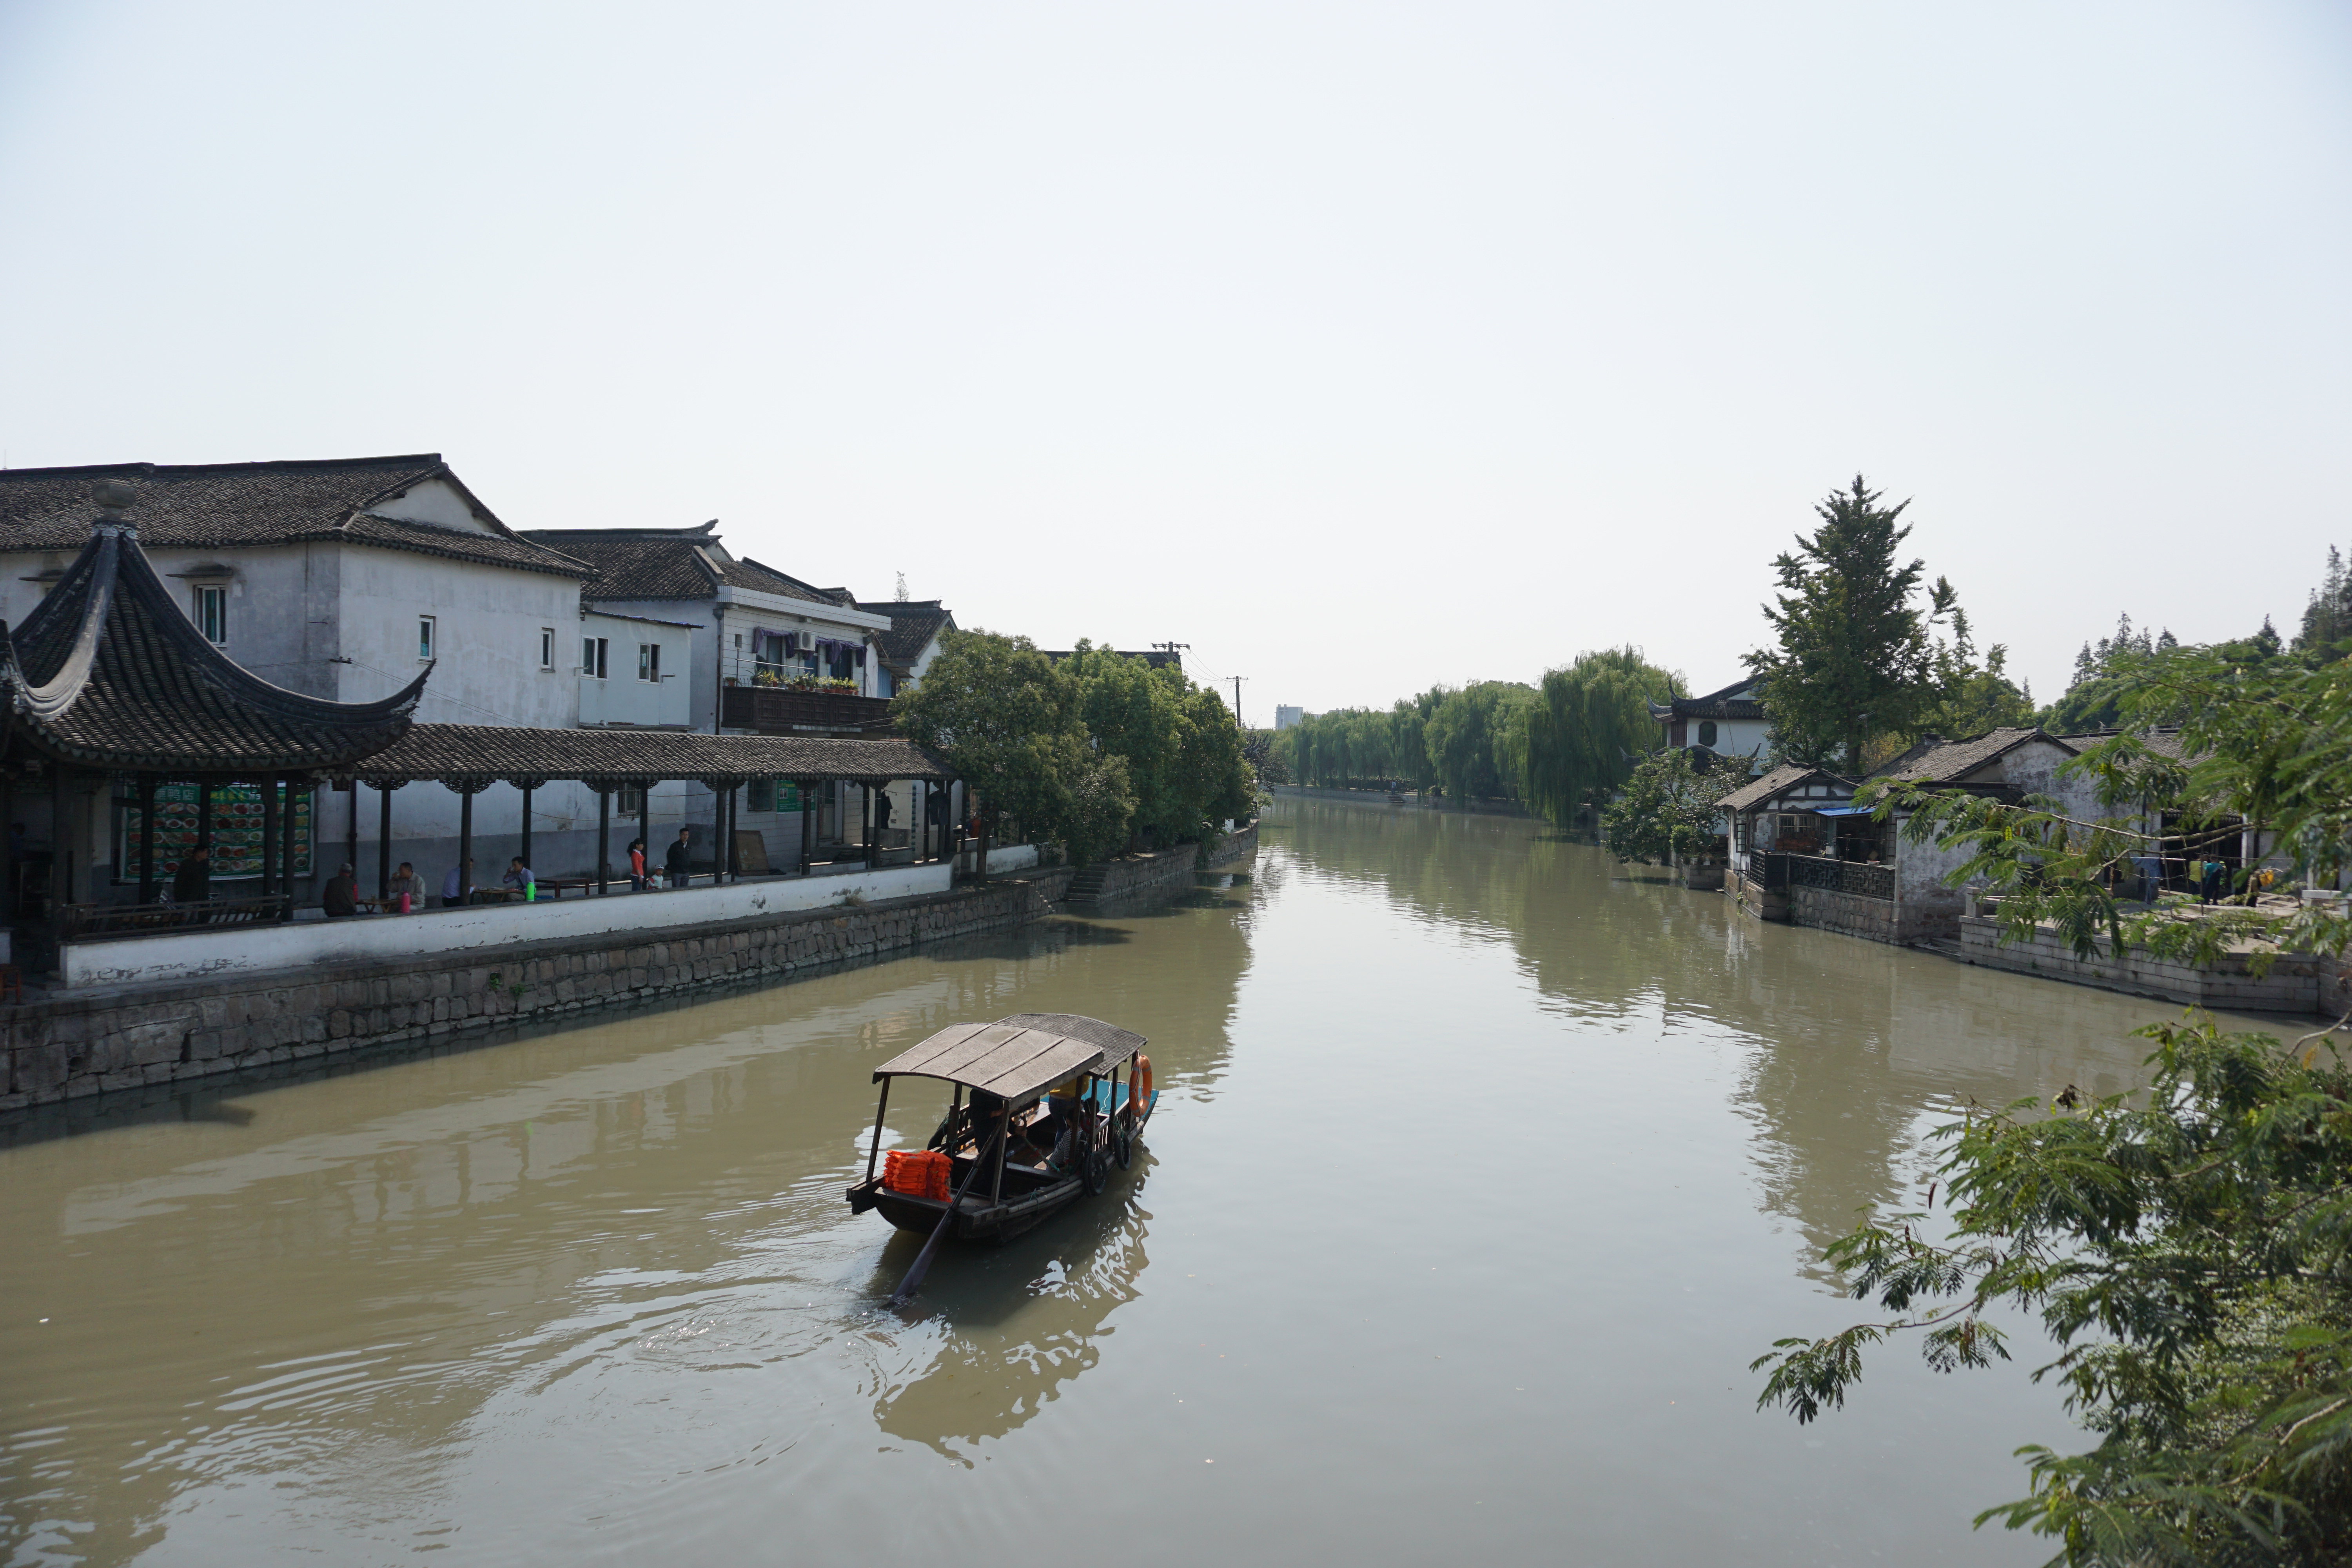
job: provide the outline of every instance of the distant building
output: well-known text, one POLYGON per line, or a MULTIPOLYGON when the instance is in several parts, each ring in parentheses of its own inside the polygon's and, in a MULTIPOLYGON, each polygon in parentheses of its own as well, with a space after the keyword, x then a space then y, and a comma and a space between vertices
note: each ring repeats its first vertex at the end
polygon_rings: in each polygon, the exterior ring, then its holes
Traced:
POLYGON ((1697 771, 1704 772, 1719 761, 1730 763, 1743 773, 1757 773, 1769 751, 1769 727, 1762 699, 1763 681, 1751 677, 1706 695, 1649 703, 1651 716, 1664 726, 1668 747, 1690 750, 1697 771))
POLYGON ((1303 707, 1282 705, 1276 707, 1275 729, 1278 731, 1296 728, 1305 721, 1307 715, 1303 707))

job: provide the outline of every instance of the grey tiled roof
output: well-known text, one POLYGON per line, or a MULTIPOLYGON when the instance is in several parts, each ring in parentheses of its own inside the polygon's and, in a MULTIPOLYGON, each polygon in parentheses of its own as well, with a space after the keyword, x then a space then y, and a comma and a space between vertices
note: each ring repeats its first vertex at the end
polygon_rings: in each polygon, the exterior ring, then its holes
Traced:
POLYGON ((524 531, 524 537, 532 542, 584 561, 597 568, 597 578, 583 587, 585 601, 646 599, 710 599, 719 580, 719 566, 704 549, 717 544, 709 524, 699 528, 680 530, 624 529, 524 531))
POLYGON ((875 634, 875 645, 883 662, 903 669, 910 667, 938 633, 953 626, 952 614, 936 601, 864 602, 856 606, 867 613, 890 617, 891 629, 875 634))
POLYGON ((1953 783, 1978 770, 2022 743, 2037 738, 2053 742, 2070 752, 2077 748, 2034 727, 2002 727, 1973 738, 1958 741, 1926 740, 1875 770, 1870 776, 1927 784, 1953 783))
POLYGON ((369 756, 406 732, 426 674, 391 698, 367 704, 336 703, 277 688, 236 665, 195 631, 128 530, 101 524, 58 584, 0 647, 0 692, 13 710, 17 736, 53 755, 89 767, 218 776, 331 768, 369 756))
POLYGON ((621 600, 712 600, 720 584, 818 604, 839 604, 831 591, 818 589, 756 561, 731 558, 720 546, 715 521, 688 529, 529 530, 525 536, 535 543, 590 562, 600 575, 583 591, 588 602, 621 600))
POLYGON ((1814 777, 1829 780, 1850 790, 1851 782, 1828 771, 1798 763, 1783 763, 1716 802, 1719 809, 1735 814, 1760 805, 1776 795, 1814 777))
POLYGON ((946 779, 952 775, 936 754, 899 738, 831 739, 622 729, 553 729, 417 723, 396 743, 347 770, 370 783, 454 778, 607 780, 614 783, 645 784, 693 779, 739 780, 764 776, 800 779, 946 779))
MULTIPOLYGON (((2167 728, 2141 731, 2137 738, 2151 752, 2179 761, 2190 761, 2177 729, 2167 728)), ((2054 737, 2078 752, 2114 738, 2120 731, 2110 730, 2077 734, 2054 737)))
POLYGON ((592 567, 509 530, 473 498, 436 453, 380 458, 189 466, 131 464, 0 471, 0 551, 79 551, 100 513, 90 495, 93 480, 110 478, 130 480, 139 490, 133 516, 147 548, 232 547, 333 541, 366 544, 580 578, 592 575, 592 567), (421 484, 438 479, 465 495, 489 532, 473 532, 372 515, 421 484))
POLYGON ((1762 700, 1734 698, 1734 694, 1754 687, 1761 690, 1761 681, 1751 676, 1709 694, 1685 699, 1675 698, 1664 703, 1650 702, 1652 716, 1663 721, 1669 718, 1761 721, 1768 717, 1762 700))

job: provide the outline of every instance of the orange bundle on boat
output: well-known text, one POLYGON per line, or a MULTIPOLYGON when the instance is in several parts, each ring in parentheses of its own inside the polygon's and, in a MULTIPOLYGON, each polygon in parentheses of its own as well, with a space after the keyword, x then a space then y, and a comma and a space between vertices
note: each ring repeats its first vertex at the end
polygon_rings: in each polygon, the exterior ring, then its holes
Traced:
POLYGON ((886 1153, 881 1184, 889 1191, 946 1202, 950 1196, 950 1182, 952 1161, 947 1153, 934 1150, 890 1151, 886 1153))

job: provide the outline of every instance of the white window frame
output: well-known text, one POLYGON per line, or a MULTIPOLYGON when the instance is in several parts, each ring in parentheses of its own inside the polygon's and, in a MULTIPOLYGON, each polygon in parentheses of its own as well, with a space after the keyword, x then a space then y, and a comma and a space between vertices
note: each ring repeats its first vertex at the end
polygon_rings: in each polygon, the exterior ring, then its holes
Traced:
POLYGON ((604 679, 608 676, 609 638, 583 635, 583 663, 581 672, 583 677, 604 679))
POLYGON ((437 636, 437 616, 421 614, 418 619, 418 662, 428 662, 437 658, 439 650, 437 636))
POLYGON ((556 633, 553 627, 541 627, 541 637, 539 667, 541 670, 551 671, 555 666, 554 651, 556 633))
POLYGON ((194 588, 196 612, 195 619, 201 634, 215 646, 225 646, 228 639, 228 586, 224 584, 199 584, 194 588))
POLYGON ((638 644, 638 669, 637 678, 640 681, 658 684, 661 679, 659 665, 660 646, 657 641, 638 644))

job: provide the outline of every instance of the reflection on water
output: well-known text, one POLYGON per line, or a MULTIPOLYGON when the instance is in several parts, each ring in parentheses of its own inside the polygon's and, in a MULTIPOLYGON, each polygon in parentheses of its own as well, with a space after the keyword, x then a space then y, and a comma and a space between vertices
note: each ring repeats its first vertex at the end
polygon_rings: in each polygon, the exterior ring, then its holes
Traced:
MULTIPOLYGON (((1067 1212, 1055 1225, 1017 1238, 993 1256, 964 1255, 932 1277, 921 1301, 944 1329, 929 1363, 919 1373, 888 1387, 875 1404, 875 1423, 883 1432, 969 1463, 983 1439, 1003 1437, 1039 1414, 1068 1381, 1096 1364, 1112 1310, 1133 1298, 1147 1261, 1144 1247, 1149 1221, 1141 1190, 1152 1162, 1147 1151, 1129 1172, 1118 1172, 1103 1198, 1067 1212)), ((903 1235, 885 1254, 867 1288, 887 1296, 921 1243, 903 1235)))
MULTIPOLYGON (((2051 1396, 2011 1379, 1934 1380, 1891 1360, 1843 1417, 1804 1431, 1754 1413, 1746 1363, 1771 1337, 1838 1321, 1818 1251, 1863 1206, 1916 1181, 1924 1131, 1958 1105, 2136 1082, 2147 1005, 1816 933, 1743 925, 1723 905, 1511 821, 1286 802, 1255 864, 1162 903, 1113 908, 784 987, 497 1046, 188 1095, 174 1106, 0 1150, 0 1555, 13 1563, 381 1562, 429 1551, 498 1564, 670 1554, 708 1561, 929 1563, 1034 1536, 1043 1519, 1118 1536, 1136 1562, 1436 1561, 1475 1552, 1600 1562, 2034 1561, 2029 1545, 1966 1529, 1970 1511, 2016 1490, 2011 1447, 2069 1437, 2051 1396), (842 1204, 867 1153, 876 1064, 946 1023, 1026 1011, 1089 1013, 1147 1033, 1163 1098, 1142 1158, 1106 1193, 999 1250, 950 1250, 905 1316, 881 1307, 920 1242, 842 1204)), ((922 1142, 947 1101, 945 1089, 893 1097, 884 1142, 922 1142)))

